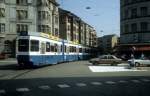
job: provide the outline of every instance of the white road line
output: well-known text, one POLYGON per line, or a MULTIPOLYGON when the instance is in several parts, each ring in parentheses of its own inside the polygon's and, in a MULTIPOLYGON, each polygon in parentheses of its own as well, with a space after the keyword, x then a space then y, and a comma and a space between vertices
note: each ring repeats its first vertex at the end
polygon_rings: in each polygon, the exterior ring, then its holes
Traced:
POLYGON ((100 82, 91 82, 92 85, 102 85, 102 83, 100 82))
POLYGON ((16 91, 21 92, 26 92, 31 91, 27 88, 17 88, 16 91))
POLYGON ((60 88, 69 88, 70 86, 66 84, 58 84, 57 86, 60 88))
POLYGON ((44 85, 37 87, 44 90, 46 90, 50 89, 50 86, 47 85, 44 85))
POLYGON ((150 82, 150 80, 148 79, 140 79, 145 82, 150 82))
POLYGON ((88 86, 84 83, 77 83, 75 84, 79 87, 83 87, 88 86))
POLYGON ((109 84, 117 84, 115 82, 111 81, 107 81, 104 83, 109 84))
POLYGON ((0 90, 0 94, 3 94, 7 92, 4 90, 0 90))
POLYGON ((121 80, 120 79, 119 83, 127 83, 127 81, 121 80))
POLYGON ((140 81, 138 80, 130 80, 135 83, 140 83, 140 81))

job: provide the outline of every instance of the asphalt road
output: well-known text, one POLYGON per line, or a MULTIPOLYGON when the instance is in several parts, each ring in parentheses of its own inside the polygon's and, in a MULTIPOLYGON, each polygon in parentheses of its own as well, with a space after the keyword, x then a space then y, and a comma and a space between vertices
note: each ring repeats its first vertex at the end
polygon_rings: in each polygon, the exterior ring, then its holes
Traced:
POLYGON ((91 70, 87 67, 91 65, 86 61, 80 61, 64 63, 56 65, 51 66, 47 66, 35 69, 21 69, 17 66, 16 61, 6 60, 8 61, 0 61, 0 96, 150 96, 150 74, 149 67, 145 68, 149 71, 126 72, 97 72, 95 73, 91 71, 91 70))
POLYGON ((0 87, 0 96, 150 96, 150 90, 149 92, 150 86, 150 77, 85 77, 81 78, 83 77, 76 78, 78 77, 73 78, 69 77, 71 78, 55 78, 31 79, 27 79, 7 80, 1 80, 0 87))
POLYGON ((4 62, 0 62, 0 80, 17 79, 22 79, 39 78, 52 78, 75 77, 101 77, 118 76, 150 76, 150 69, 149 67, 143 68, 149 71, 143 71, 123 72, 92 72, 89 68, 89 66, 92 66, 87 62, 89 61, 81 61, 71 62, 63 63, 55 65, 49 66, 45 66, 40 68, 34 69, 21 69, 17 66, 16 62, 11 63, 11 61, 8 61, 4 62))

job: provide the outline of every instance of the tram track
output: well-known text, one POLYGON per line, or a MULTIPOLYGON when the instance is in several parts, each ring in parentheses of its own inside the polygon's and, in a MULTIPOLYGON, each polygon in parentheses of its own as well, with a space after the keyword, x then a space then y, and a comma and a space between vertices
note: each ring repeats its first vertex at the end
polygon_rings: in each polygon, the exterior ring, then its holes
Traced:
POLYGON ((10 78, 11 79, 13 80, 18 78, 26 74, 34 71, 33 69, 31 70, 27 70, 24 72, 22 72, 10 78))

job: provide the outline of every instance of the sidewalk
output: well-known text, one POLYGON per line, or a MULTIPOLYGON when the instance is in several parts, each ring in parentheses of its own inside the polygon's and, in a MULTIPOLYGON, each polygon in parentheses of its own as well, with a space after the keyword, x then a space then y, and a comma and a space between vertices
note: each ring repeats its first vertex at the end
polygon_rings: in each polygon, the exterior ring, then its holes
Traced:
POLYGON ((10 62, 11 63, 17 63, 17 62, 16 58, 6 58, 8 59, 4 59, 0 60, 0 63, 10 62))

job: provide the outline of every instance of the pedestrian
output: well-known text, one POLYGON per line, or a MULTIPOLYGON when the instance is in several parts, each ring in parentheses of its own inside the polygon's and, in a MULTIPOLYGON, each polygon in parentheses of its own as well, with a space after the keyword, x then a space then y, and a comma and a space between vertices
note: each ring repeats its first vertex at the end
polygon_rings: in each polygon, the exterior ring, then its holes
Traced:
POLYGON ((141 55, 141 59, 145 59, 145 57, 143 53, 141 55))
POLYGON ((131 54, 131 66, 130 64, 131 67, 135 67, 135 61, 134 63, 135 59, 133 54, 131 54))

